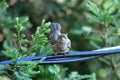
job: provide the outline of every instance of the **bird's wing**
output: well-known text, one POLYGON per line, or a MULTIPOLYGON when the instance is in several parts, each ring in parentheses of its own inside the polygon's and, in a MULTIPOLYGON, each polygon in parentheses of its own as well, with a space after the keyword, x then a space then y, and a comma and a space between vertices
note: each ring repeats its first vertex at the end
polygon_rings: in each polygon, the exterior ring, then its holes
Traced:
POLYGON ((51 33, 49 37, 50 41, 51 44, 56 44, 56 43, 58 40, 58 35, 54 33, 53 33, 52 34, 51 33))
POLYGON ((71 48, 71 42, 68 38, 68 48, 71 48))

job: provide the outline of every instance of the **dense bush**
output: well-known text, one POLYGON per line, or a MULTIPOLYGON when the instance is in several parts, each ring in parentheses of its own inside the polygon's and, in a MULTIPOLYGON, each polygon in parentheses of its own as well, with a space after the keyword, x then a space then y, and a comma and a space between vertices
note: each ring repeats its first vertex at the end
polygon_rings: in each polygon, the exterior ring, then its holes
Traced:
POLYGON ((120 44, 119 40, 120 38, 120 26, 119 28, 120 22, 119 23, 120 15, 120 9, 119 0, 99 0, 101 1, 93 0, 69 0, 69 2, 66 0, 11 0, 1 0, 0 3, 0 57, 0 61, 8 60, 11 59, 14 63, 14 65, 0 65, 0 80, 80 80, 84 79, 93 80, 99 79, 104 80, 119 80, 120 78, 119 69, 119 54, 115 55, 106 56, 102 58, 86 61, 82 62, 78 62, 61 65, 36 65, 41 61, 45 59, 43 59, 37 62, 24 62, 20 64, 16 62, 19 59, 28 56, 32 56, 45 54, 52 54, 53 52, 50 46, 50 45, 49 41, 47 37, 50 32, 49 25, 50 27, 51 22, 59 22, 63 27, 62 26, 62 31, 66 33, 67 32, 72 42, 72 49, 70 50, 77 51, 90 50, 103 48, 104 47, 108 47, 118 45, 120 44))

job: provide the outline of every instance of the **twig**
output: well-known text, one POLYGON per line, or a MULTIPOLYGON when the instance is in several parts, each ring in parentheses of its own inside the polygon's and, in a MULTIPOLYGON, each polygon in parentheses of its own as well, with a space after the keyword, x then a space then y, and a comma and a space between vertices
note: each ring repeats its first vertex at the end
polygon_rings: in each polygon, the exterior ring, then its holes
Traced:
POLYGON ((117 71, 117 64, 116 66, 115 61, 113 55, 110 55, 110 60, 111 58, 110 62, 111 60, 111 66, 114 72, 117 79, 118 80, 120 80, 120 77, 117 71))

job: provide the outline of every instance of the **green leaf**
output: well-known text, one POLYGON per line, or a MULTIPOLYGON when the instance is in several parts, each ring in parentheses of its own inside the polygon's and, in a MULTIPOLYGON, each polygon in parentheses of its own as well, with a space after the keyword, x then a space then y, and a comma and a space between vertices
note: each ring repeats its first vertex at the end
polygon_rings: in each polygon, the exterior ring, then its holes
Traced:
POLYGON ((20 22, 21 24, 25 23, 29 20, 28 16, 23 16, 25 17, 20 17, 20 22))
POLYGON ((79 72, 73 71, 75 72, 71 72, 71 75, 70 73, 69 78, 74 79, 79 78, 81 76, 77 73, 79 72))
POLYGON ((24 52, 28 51, 27 50, 27 48, 23 46, 21 46, 21 50, 24 52))
POLYGON ((97 49, 100 49, 101 48, 98 44, 93 41, 90 41, 90 44, 97 49))
POLYGON ((53 66, 49 66, 48 70, 53 74, 56 74, 56 68, 53 66))
POLYGON ((43 25, 47 28, 50 26, 51 22, 48 22, 43 25))
POLYGON ((1 3, 1 5, 3 8, 1 9, 5 9, 4 10, 9 7, 9 6, 6 1, 7 0, 3 0, 1 3))
POLYGON ((91 11, 94 15, 99 16, 100 16, 101 12, 101 11, 96 4, 90 1, 88 1, 87 5, 86 5, 89 11, 91 11))
POLYGON ((17 16, 15 19, 15 21, 18 25, 19 21, 18 23, 19 19, 17 16))
POLYGON ((90 31, 91 33, 92 29, 90 26, 83 26, 82 29, 83 30, 89 33, 90 31))
POLYGON ((25 29, 24 25, 23 27, 22 24, 18 24, 16 25, 15 26, 16 30, 19 32, 26 30, 25 29))
POLYGON ((45 21, 45 19, 43 19, 41 25, 44 25, 45 21))
POLYGON ((21 38, 25 38, 27 36, 25 34, 21 34, 21 38))

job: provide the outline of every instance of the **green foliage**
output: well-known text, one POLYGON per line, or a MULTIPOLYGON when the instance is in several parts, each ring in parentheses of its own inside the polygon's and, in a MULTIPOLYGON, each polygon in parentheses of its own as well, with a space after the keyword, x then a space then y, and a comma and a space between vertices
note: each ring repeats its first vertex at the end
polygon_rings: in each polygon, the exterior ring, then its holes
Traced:
POLYGON ((23 66, 21 65, 16 67, 21 69, 17 69, 19 70, 17 72, 15 69, 14 74, 17 79, 24 80, 33 80, 30 78, 37 74, 41 72, 40 71, 36 71, 34 70, 36 67, 38 63, 32 63, 30 62, 27 66, 23 66))
MULTIPOLYGON (((63 68, 57 65, 56 65, 45 67, 47 69, 44 69, 44 67, 37 64, 41 61, 41 60, 37 62, 26 62, 18 63, 17 60, 26 56, 30 56, 39 55, 45 53, 51 53, 51 50, 49 42, 46 36, 46 34, 50 32, 49 26, 50 24, 50 22, 45 23, 45 20, 42 21, 41 26, 38 26, 36 29, 35 33, 32 36, 31 34, 31 39, 28 39, 26 35, 25 36, 24 31, 30 28, 31 26, 29 22, 29 18, 28 16, 20 17, 11 18, 10 15, 7 16, 3 13, 4 14, 0 16, 4 16, 6 18, 1 19, 1 30, 5 30, 4 34, 5 34, 6 38, 7 37, 5 42, 4 45, 4 49, 6 49, 2 51, 2 53, 6 58, 11 59, 12 59, 13 63, 13 65, 0 65, 0 74, 4 74, 6 75, 13 80, 32 80, 32 78, 39 77, 35 75, 41 75, 41 79, 45 79, 44 78, 48 80, 62 80, 65 76, 65 72, 67 69, 68 68, 63 68), (25 46, 28 45, 30 46, 25 46), (43 75, 44 73, 45 75, 43 75), (10 20, 7 20, 8 19, 10 20), (13 34, 10 34, 11 33, 13 34), (46 74, 45 73, 46 71, 46 74), (48 77, 45 77, 46 76, 48 77)), ((5 1, 1 4, 5 4, 7 5, 2 6, 5 8, 3 12, 6 12, 6 14, 8 14, 7 11, 6 10, 8 6, 7 3, 5 1)), ((73 79, 75 77, 73 76, 69 78, 73 79)), ((42 60, 44 60, 43 58, 42 60)))
POLYGON ((100 5, 98 8, 98 6, 90 1, 88 1, 87 6, 88 10, 92 13, 89 13, 87 17, 90 22, 90 23, 98 25, 98 28, 96 28, 92 30, 91 29, 91 34, 93 34, 89 37, 87 37, 91 39, 91 43, 90 41, 91 45, 92 45, 97 48, 101 48, 102 46, 96 43, 98 42, 98 41, 102 43, 106 43, 105 44, 104 46, 106 47, 116 45, 116 43, 119 44, 118 42, 119 38, 118 32, 119 33, 117 30, 119 29, 118 24, 120 24, 115 22, 119 20, 118 17, 119 11, 115 12, 116 8, 117 9, 115 5, 115 4, 110 1, 109 0, 109 5, 107 5, 108 3, 106 0, 104 4, 103 2, 103 10, 100 5), (99 28, 103 29, 100 31, 99 28), (96 38, 96 39, 94 38, 95 36, 96 38), (99 33, 99 37, 98 35, 99 33))
POLYGON ((90 1, 89 1, 87 5, 88 10, 92 12, 93 13, 89 16, 88 17, 90 21, 91 19, 93 23, 94 20, 94 22, 107 26, 105 27, 109 26, 110 23, 114 20, 115 16, 111 14, 113 13, 112 12, 111 9, 113 4, 106 6, 108 7, 103 9, 105 10, 101 10, 101 8, 100 8, 95 4, 90 1), (91 15, 92 15, 92 16, 91 17, 91 15))
MULTIPOLYGON (((119 11, 119 7, 117 6, 116 8, 116 4, 111 0, 107 0, 109 1, 105 1, 99 6, 96 4, 90 1, 88 1, 87 6, 86 6, 88 10, 89 14, 88 12, 87 18, 90 24, 92 24, 91 27, 92 28, 91 32, 88 32, 90 33, 86 35, 86 38, 90 40, 90 44, 94 47, 97 48, 108 47, 118 45, 120 44, 119 41, 120 37, 119 33, 118 29, 119 31, 119 25, 120 25, 118 21, 119 21, 119 17, 117 16, 120 16, 119 11), (93 28, 93 25, 97 25, 95 26, 93 28)), ((99 60, 107 65, 108 61, 112 66, 112 68, 114 68, 114 65, 120 66, 116 64, 118 64, 120 63, 116 61, 119 61, 116 54, 115 56, 111 55, 112 56, 106 56, 105 58, 99 59, 99 60)), ((118 79, 120 79, 119 74, 116 70, 116 69, 116 68, 112 70, 114 70, 115 74, 115 76, 112 76, 112 78, 113 80, 116 75, 117 80, 118 79)), ((101 72, 101 71, 100 69, 100 74, 108 79, 109 79, 108 76, 106 76, 106 72, 101 72)), ((111 69, 108 67, 106 67, 107 70, 111 69)), ((109 72, 107 74, 108 74, 113 73, 109 72)))
MULTIPOLYGON (((49 52, 47 53, 51 53, 50 52, 50 47, 48 43, 48 40, 45 34, 50 32, 49 26, 50 24, 50 22, 45 23, 45 20, 42 21, 41 26, 38 26, 36 30, 35 34, 32 35, 30 40, 28 39, 24 33, 24 31, 31 27, 29 22, 29 18, 27 16, 21 17, 12 18, 8 15, 9 16, 5 16, 4 12, 6 12, 8 14, 6 10, 8 6, 6 2, 4 0, 0 5, 1 6, 2 6, 0 10, 5 9, 0 13, 4 15, 1 15, 1 17, 6 17, 1 19, 0 18, 1 24, 1 30, 5 30, 4 34, 5 34, 6 38, 7 37, 5 42, 4 45, 4 49, 6 50, 2 50, 2 54, 7 58, 12 59, 12 60, 14 64, 12 65, 0 65, 0 74, 5 74, 11 78, 13 80, 17 80, 15 79, 22 80, 32 80, 32 76, 33 77, 41 72, 40 70, 34 70, 39 66, 38 64, 41 60, 37 62, 28 62, 18 63, 17 60, 23 57, 27 56, 31 56, 40 54, 45 53, 42 51, 46 49, 48 51, 47 49, 49 49, 49 52), (7 20, 8 17, 10 21, 11 19, 11 22, 7 20), (9 31, 11 32, 9 35, 9 31), (28 46, 26 45, 30 45, 30 47, 28 46), (11 43, 13 44, 8 44, 11 43), (48 46, 49 48, 47 48, 48 46)), ((42 60, 44 60, 43 58, 42 60)))
MULTIPOLYGON (((120 26, 118 25, 120 25, 119 21, 120 17, 120 5, 118 5, 119 0, 100 0, 102 1, 88 0, 90 1, 83 2, 86 11, 82 11, 85 12, 85 19, 87 20, 83 22, 86 22, 81 25, 77 25, 73 27, 70 31, 71 36, 74 41, 74 42, 78 40, 81 43, 78 43, 74 44, 78 46, 77 50, 81 50, 80 49, 80 48, 85 47, 85 49, 81 49, 82 50, 95 49, 99 49, 104 47, 108 47, 115 46, 120 44, 119 39, 120 41, 120 30, 119 32, 120 26), (77 38, 73 36, 77 36, 79 38, 77 38), (74 38, 76 39, 73 39, 74 38), (84 45, 86 46, 83 46, 84 45)), ((120 59, 118 58, 119 54, 116 55, 107 56, 105 57, 97 59, 100 61, 91 60, 93 61, 87 61, 87 65, 89 65, 90 71, 92 71, 96 70, 96 73, 98 73, 99 79, 106 79, 111 80, 116 79, 120 79, 118 66, 119 68, 120 64, 119 66, 119 61, 120 59), (115 72, 114 76, 113 73, 111 72, 115 72), (109 76, 111 75, 112 75, 110 79, 109 76), (110 67, 112 67, 112 71, 111 69, 110 67), (116 65, 117 67, 117 68, 115 67, 116 65)))
POLYGON ((45 33, 49 33, 50 31, 49 27, 50 23, 51 22, 45 23, 45 22, 43 19, 41 26, 38 26, 34 35, 32 35, 31 49, 31 51, 34 51, 39 52, 40 50, 38 49, 43 49, 44 46, 47 45, 49 46, 48 42, 49 42, 45 34, 45 33), (47 44, 46 45, 46 43, 47 43, 47 44), (39 45, 40 44, 42 45, 39 45))
POLYGON ((105 79, 111 80, 120 79, 119 76, 119 64, 120 58, 119 60, 119 55, 111 56, 107 56, 104 58, 100 58, 97 60, 92 60, 83 62, 81 62, 85 64, 80 65, 78 65, 82 63, 73 64, 70 64, 68 68, 68 69, 64 68, 65 67, 58 65, 48 66, 44 66, 36 65, 41 61, 45 59, 43 59, 38 62, 33 63, 29 62, 25 62, 20 64, 17 63, 17 60, 23 57, 30 56, 45 54, 51 54, 52 52, 49 42, 46 36, 50 31, 49 27, 50 23, 51 22, 45 22, 45 20, 41 21, 39 20, 46 19, 46 21, 52 21, 61 23, 63 27, 63 32, 68 32, 70 38, 72 42, 72 49, 75 50, 84 50, 99 49, 104 47, 108 47, 118 45, 120 44, 120 29, 119 25, 120 25, 119 19, 120 15, 120 0, 98 0, 100 1, 94 0, 69 0, 69 2, 65 0, 42 0, 44 1, 36 0, 35 1, 29 0, 16 0, 7 0, 10 5, 10 7, 4 0, 0 2, 0 35, 4 35, 3 48, 2 50, 0 47, 1 51, 0 58, 3 59, 10 59, 14 62, 14 66, 6 65, 0 65, 0 74, 1 74, 0 78, 5 76, 6 75, 12 79, 17 80, 22 80, 26 79, 31 80, 31 79, 36 80, 45 80, 43 79, 50 80, 74 80, 78 79, 78 80, 82 79, 95 80, 97 75, 98 80, 99 79, 105 79), (65 73, 67 69, 69 71, 68 72, 76 68, 78 72, 65 73), (88 75, 79 75, 79 73, 85 74, 87 70, 88 75), (93 70, 96 73, 96 77, 95 75, 95 74, 91 74, 89 73, 93 73, 93 70), (12 1, 17 1, 14 3, 9 3, 12 1), (32 28, 32 31, 28 30, 32 28), (72 65, 72 69, 69 69, 71 67, 72 65), (42 22, 41 24, 39 23, 42 22), (115 73, 114 75, 112 74, 115 73))
POLYGON ((78 72, 71 72, 71 74, 69 74, 69 77, 64 79, 65 80, 81 80, 85 79, 90 80, 96 80, 96 76, 95 73, 93 73, 90 75, 79 75, 78 72))
POLYGON ((65 76, 65 71, 68 69, 66 68, 61 69, 62 67, 55 65, 53 66, 49 66, 48 68, 49 72, 53 75, 56 75, 52 77, 51 78, 51 79, 62 80, 65 76), (62 75, 61 76, 61 74, 62 74, 62 75))

